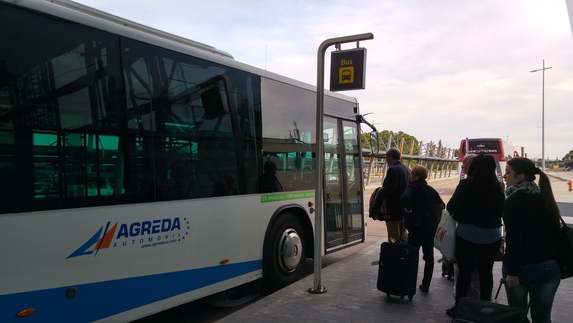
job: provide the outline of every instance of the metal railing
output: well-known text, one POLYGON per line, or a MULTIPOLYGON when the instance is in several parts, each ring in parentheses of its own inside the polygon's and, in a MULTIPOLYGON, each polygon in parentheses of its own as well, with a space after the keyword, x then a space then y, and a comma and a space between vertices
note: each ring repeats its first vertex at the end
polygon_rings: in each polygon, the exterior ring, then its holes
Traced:
POLYGON ((431 179, 456 176, 459 176, 458 161, 457 157, 453 155, 454 149, 441 146, 441 142, 437 145, 432 141, 425 144, 421 141, 413 140, 407 141, 403 138, 395 138, 390 132, 387 142, 380 142, 380 151, 376 154, 372 154, 371 149, 363 149, 364 163, 368 162, 367 175, 365 184, 368 185, 373 177, 378 176, 383 178, 386 172, 387 168, 385 161, 386 152, 391 148, 397 148, 401 153, 401 159, 404 164, 410 168, 416 165, 420 164, 428 168, 429 172, 428 178, 431 179))

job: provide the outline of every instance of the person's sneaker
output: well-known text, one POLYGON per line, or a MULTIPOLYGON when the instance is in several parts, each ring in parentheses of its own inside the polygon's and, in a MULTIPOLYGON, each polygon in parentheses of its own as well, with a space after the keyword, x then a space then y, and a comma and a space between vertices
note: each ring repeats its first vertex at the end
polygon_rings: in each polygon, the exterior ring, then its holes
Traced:
POLYGON ((429 286, 428 286, 421 284, 420 286, 419 284, 419 289, 424 292, 429 292, 429 286))
POLYGON ((455 313, 455 306, 446 310, 446 314, 449 316, 454 317, 455 313))

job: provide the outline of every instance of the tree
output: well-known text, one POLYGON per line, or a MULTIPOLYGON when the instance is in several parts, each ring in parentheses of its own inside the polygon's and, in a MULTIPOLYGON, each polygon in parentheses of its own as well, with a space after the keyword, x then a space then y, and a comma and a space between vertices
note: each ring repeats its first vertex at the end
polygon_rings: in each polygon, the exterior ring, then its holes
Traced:
MULTIPOLYGON (((395 132, 388 130, 382 130, 379 134, 380 151, 384 151, 392 147, 398 147, 403 139, 405 146, 402 153, 409 155, 411 150, 414 156, 420 154, 420 141, 416 137, 401 131, 395 132), (391 140, 390 147, 388 147, 388 141, 391 136, 391 140), (413 149, 410 145, 414 145, 413 149)), ((440 138, 437 147, 434 143, 433 147, 432 147, 439 157, 443 158, 447 157, 447 149, 442 146, 442 142, 440 138), (438 147, 440 147, 441 151, 438 151, 438 147)), ((370 149, 370 133, 361 133, 361 143, 363 148, 370 149)), ((459 149, 455 149, 452 156, 455 157, 459 153, 459 149)))
MULTIPOLYGON (((384 130, 379 133, 380 150, 384 151, 388 149, 388 143, 390 136, 392 141, 390 144, 391 147, 397 147, 400 143, 403 138, 404 142, 409 145, 414 142, 416 146, 414 148, 413 155, 418 154, 418 149, 417 145, 419 142, 415 137, 401 131, 397 132, 398 133, 388 130, 384 130)), ((362 147, 369 149, 370 147, 370 133, 363 133, 361 136, 362 147)), ((409 155, 409 147, 407 152, 409 155)))
POLYGON ((573 150, 570 150, 569 153, 568 153, 561 159, 564 160, 572 160, 573 158, 573 150))

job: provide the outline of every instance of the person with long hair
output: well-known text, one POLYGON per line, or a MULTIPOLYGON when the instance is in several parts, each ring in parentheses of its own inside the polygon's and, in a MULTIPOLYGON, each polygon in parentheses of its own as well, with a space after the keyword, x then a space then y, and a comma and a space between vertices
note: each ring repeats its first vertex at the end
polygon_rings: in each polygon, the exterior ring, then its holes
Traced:
MULTIPOLYGON (((460 181, 447 205, 447 210, 458 223, 455 241, 455 255, 459 270, 456 279, 456 290, 455 297, 456 303, 468 293, 474 268, 478 270, 480 286, 480 300, 491 300, 493 285, 493 266, 496 254, 500 246, 502 235, 501 231, 503 206, 505 197, 496 175, 496 163, 493 156, 481 153, 474 158, 470 165, 467 178, 460 181)), ((455 306, 445 312, 452 317, 455 312, 455 306)))
POLYGON ((559 210, 552 191, 550 182, 546 174, 534 165, 532 161, 526 158, 517 157, 510 159, 507 163, 504 178, 507 184, 503 218, 506 232, 506 246, 502 269, 502 275, 506 280, 506 292, 509 305, 519 307, 527 311, 528 295, 530 304, 531 316, 533 323, 542 322, 551 322, 551 314, 554 297, 560 283, 560 271, 556 261, 556 254, 559 225, 559 210), (535 175, 539 175, 539 187, 535 182, 535 175))

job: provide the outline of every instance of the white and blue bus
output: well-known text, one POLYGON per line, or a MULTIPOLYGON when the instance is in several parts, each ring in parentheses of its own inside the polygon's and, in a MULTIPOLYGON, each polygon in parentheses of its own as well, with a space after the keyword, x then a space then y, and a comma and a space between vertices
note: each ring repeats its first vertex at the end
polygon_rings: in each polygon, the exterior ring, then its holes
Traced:
POLYGON ((236 61, 230 54, 212 47, 169 34, 68 1, 0 0, 0 322, 58 322, 129 321, 246 283, 261 279, 278 289, 300 278, 305 258, 313 256, 315 186, 317 181, 316 144, 325 144, 324 225, 323 254, 364 241, 363 190, 358 104, 354 98, 327 92, 325 96, 324 134, 316 135, 316 88, 236 61), (276 165, 277 188, 263 191, 260 180, 265 162, 276 165))

